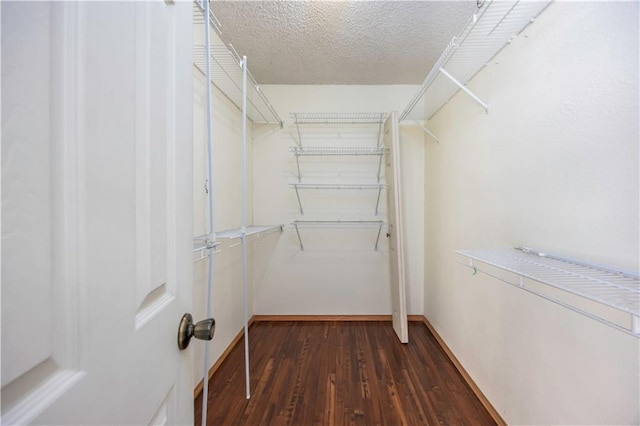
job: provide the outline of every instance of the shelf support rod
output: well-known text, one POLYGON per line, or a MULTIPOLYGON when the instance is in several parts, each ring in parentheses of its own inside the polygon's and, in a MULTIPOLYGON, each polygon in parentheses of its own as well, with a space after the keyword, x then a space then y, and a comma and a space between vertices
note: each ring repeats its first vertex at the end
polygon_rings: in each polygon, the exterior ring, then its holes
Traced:
POLYGON ((435 142, 439 144, 440 142, 440 140, 436 137, 434 133, 433 133, 418 121, 415 121, 416 125, 420 127, 425 132, 433 139, 435 140, 435 142))
POLYGON ((299 232, 298 225, 295 221, 294 223, 294 227, 296 231, 297 236, 300 244, 301 251, 304 251, 304 248, 301 237, 299 232))
POLYGON ((303 215, 304 215, 304 213, 301 200, 299 194, 298 186, 294 184, 294 188, 296 193, 296 195, 300 210, 300 214, 303 215))
POLYGON ((378 189, 378 193, 376 205, 375 210, 375 216, 379 215, 378 214, 379 203, 380 201, 382 189, 382 185, 380 185, 378 189))
POLYGON ((298 173, 298 182, 301 182, 301 175, 299 163, 299 156, 297 152, 295 155, 296 160, 296 164, 298 173))
POLYGON ((488 113, 489 107, 486 103, 481 100, 481 99, 465 86, 462 84, 454 77, 450 74, 442 67, 440 66, 439 71, 448 78, 456 85, 462 90, 470 96, 479 104, 484 108, 486 113, 488 113))
POLYGON ((377 235, 377 236, 374 249, 376 252, 378 249, 378 245, 380 237, 383 224, 381 223, 380 222, 379 229, 377 235))
POLYGON ((380 148, 382 131, 382 116, 380 117, 378 133, 377 148, 380 148))
POLYGON ((379 155, 379 160, 377 178, 377 182, 380 183, 381 175, 381 167, 383 155, 382 151, 379 155))
POLYGON ((297 117, 297 113, 293 113, 294 121, 296 125, 297 134, 298 138, 298 145, 301 149, 302 147, 302 141, 300 132, 299 125, 297 117))

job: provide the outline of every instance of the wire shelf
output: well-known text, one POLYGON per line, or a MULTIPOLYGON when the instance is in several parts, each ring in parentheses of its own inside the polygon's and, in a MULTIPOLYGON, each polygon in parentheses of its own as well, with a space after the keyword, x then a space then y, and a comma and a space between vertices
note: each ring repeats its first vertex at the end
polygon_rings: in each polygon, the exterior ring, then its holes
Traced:
POLYGON ((330 190, 377 190, 378 192, 377 198, 375 206, 374 215, 377 217, 382 190, 388 186, 383 183, 359 184, 322 184, 294 183, 289 185, 291 188, 295 189, 297 199, 301 215, 304 215, 304 210, 302 201, 298 190, 301 189, 330 190))
POLYGON ((386 188, 386 184, 379 183, 365 184, 325 184, 291 183, 290 187, 298 189, 315 189, 319 190, 326 189, 343 190, 361 190, 374 189, 378 190, 386 188))
MULTIPOLYGON (((266 235, 276 231, 281 232, 283 231, 284 225, 269 225, 267 226, 252 226, 246 227, 245 236, 254 236, 258 237, 266 235)), ((216 233, 216 238, 227 239, 237 239, 242 238, 242 231, 239 227, 234 229, 227 230, 216 233)))
POLYGON ((291 113, 290 115, 295 124, 379 124, 384 122, 388 114, 389 113, 291 113))
MULTIPOLYGON (((194 0, 193 7, 193 23, 203 25, 205 21, 204 16, 204 6, 203 0, 194 0)), ((211 26, 216 32, 221 33, 221 24, 211 9, 210 11, 209 22, 211 26)))
POLYGON ((219 252, 215 249, 217 249, 220 243, 214 241, 211 235, 206 234, 202 235, 193 237, 193 254, 198 256, 193 258, 193 263, 198 262, 205 259, 209 257, 212 249, 214 254, 219 252))
POLYGON ((384 225, 384 221, 380 220, 294 220, 292 224, 303 227, 327 227, 331 228, 340 227, 349 227, 353 228, 372 227, 378 227, 384 225))
MULTIPOLYGON (((492 0, 487 2, 469 21, 460 34, 453 38, 425 79, 418 92, 411 100, 400 117, 400 121, 429 119, 460 90, 469 91, 452 82, 452 77, 464 86, 499 52, 549 5, 551 1, 492 0)), ((472 94, 467 92, 487 108, 489 108, 472 94)))
MULTIPOLYGON (((213 84, 227 96, 239 109, 242 105, 242 74, 241 59, 234 53, 224 46, 214 45, 210 47, 211 57, 211 79, 213 84)), ((255 123, 270 123, 282 125, 282 121, 263 93, 254 78, 248 74, 247 89, 247 117, 255 123)), ((193 62, 204 75, 206 55, 204 45, 193 45, 193 62)))
POLYGON ((304 251, 304 247, 299 228, 307 227, 322 228, 353 228, 357 229, 362 228, 377 228, 378 230, 374 246, 374 250, 377 250, 382 228, 386 224, 381 220, 296 220, 291 223, 295 229, 300 245, 300 249, 304 251))
MULTIPOLYGON (((231 45, 226 47, 216 32, 210 34, 211 78, 212 83, 229 99, 241 110, 243 97, 242 84, 242 59, 231 45)), ((283 122, 267 98, 261 91, 259 84, 247 69, 247 117, 255 123, 272 123, 282 126, 283 122)), ((194 36, 193 55, 193 62, 199 71, 206 75, 206 49, 203 41, 194 36)), ((204 17, 201 0, 195 0, 193 8, 193 15, 194 23, 204 25, 204 17)), ((220 24, 214 14, 210 13, 210 25, 220 33, 220 24)))
POLYGON ((378 147, 307 147, 290 147, 290 152, 294 153, 295 156, 380 156, 384 154, 388 151, 386 148, 378 147))
MULTIPOLYGON (((516 249, 462 250, 455 252, 470 259, 469 266, 474 267, 472 259, 513 273, 563 291, 631 315, 631 328, 623 330, 640 337, 640 278, 637 273, 618 270, 561 257, 526 248, 516 249)), ((581 309, 574 306, 567 306, 563 301, 562 305, 585 314, 581 309)), ((602 321, 610 325, 615 325, 601 318, 594 318, 602 321)), ((526 287, 522 281, 517 286, 526 287)), ((591 318, 595 316, 586 312, 591 318)))

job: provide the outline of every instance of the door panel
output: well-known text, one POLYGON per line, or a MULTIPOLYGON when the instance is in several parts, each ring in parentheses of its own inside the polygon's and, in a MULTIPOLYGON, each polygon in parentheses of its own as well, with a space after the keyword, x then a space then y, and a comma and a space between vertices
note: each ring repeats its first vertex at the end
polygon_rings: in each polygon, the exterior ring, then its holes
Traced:
POLYGON ((176 342, 177 325, 183 313, 191 309, 192 133, 191 4, 156 2, 80 2, 40 3, 2 2, 2 387, 2 423, 144 424, 191 423, 193 406, 190 350, 179 352, 176 342))
MULTIPOLYGON (((76 325, 81 321, 75 301, 80 297, 77 278, 68 270, 72 253, 77 251, 77 240, 68 222, 77 217, 76 205, 77 193, 62 190, 60 183, 71 180, 73 172, 61 166, 63 155, 51 132, 55 112, 52 108, 53 94, 48 83, 52 70, 52 47, 42 33, 50 34, 52 7, 47 3, 32 8, 17 3, 2 3, 2 296, 2 407, 14 406, 14 413, 22 414, 55 399, 83 377, 79 364, 79 342, 76 325), (39 31, 26 31, 33 26, 38 27, 39 31)), ((9 416, 4 422, 10 424, 13 418, 9 416)))
POLYGON ((384 146, 388 150, 385 156, 385 176, 388 190, 387 203, 390 267, 392 306, 392 318, 394 330, 402 343, 408 343, 408 327, 407 323, 405 277, 402 216, 399 146, 399 134, 397 116, 396 111, 390 113, 384 125, 384 146))
POLYGON ((149 52, 149 56, 141 55, 136 56, 136 123, 136 249, 138 274, 136 299, 137 309, 136 323, 139 327, 152 315, 172 300, 175 292, 175 279, 168 280, 168 266, 174 263, 176 259, 169 259, 168 251, 175 244, 168 240, 167 226, 170 202, 173 197, 171 183, 167 172, 175 161, 176 142, 172 106, 175 101, 175 85, 171 84, 175 77, 175 57, 171 41, 174 37, 175 16, 164 12, 161 3, 140 2, 135 5, 138 24, 136 31, 136 51, 149 52))

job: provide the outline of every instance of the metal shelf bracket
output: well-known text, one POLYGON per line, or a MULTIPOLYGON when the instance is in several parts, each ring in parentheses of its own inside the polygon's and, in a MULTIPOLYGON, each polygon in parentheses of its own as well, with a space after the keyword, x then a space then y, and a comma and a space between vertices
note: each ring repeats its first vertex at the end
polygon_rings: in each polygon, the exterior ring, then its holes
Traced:
POLYGON ((489 106, 470 90, 449 73, 441 66, 438 71, 448 78, 457 86, 466 93, 485 109, 485 111, 488 115, 489 106))
POLYGON ((438 144, 440 143, 440 142, 439 138, 436 137, 434 133, 433 133, 418 121, 415 121, 416 125, 420 127, 426 133, 438 144))

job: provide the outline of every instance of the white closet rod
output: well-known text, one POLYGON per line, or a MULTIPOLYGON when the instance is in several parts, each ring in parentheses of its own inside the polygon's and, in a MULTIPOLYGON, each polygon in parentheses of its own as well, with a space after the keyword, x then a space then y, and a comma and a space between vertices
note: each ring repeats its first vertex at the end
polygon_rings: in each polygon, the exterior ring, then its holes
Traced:
MULTIPOLYGON (((206 133, 207 143, 207 162, 209 189, 209 232, 212 237, 212 242, 215 243, 214 222, 214 187, 212 167, 212 98, 211 75, 211 55, 207 53, 210 52, 210 25, 207 21, 204 25, 205 31, 205 46, 207 54, 205 60, 207 114, 206 125, 207 129, 206 133)), ((210 347, 209 341, 205 345, 203 367, 203 399, 201 425, 206 426, 208 403, 208 388, 209 368, 208 363, 210 347)), ((205 303, 206 307, 206 314, 205 318, 212 318, 212 293, 214 270, 214 260, 215 256, 209 255, 209 262, 207 286, 207 294, 205 303)), ((209 0, 204 0, 204 12, 205 20, 208 21, 211 14, 209 0)))
POLYGON ((242 158, 241 162, 242 184, 241 238, 242 248, 242 266, 243 288, 244 322, 244 339, 245 361, 245 377, 246 399, 250 399, 250 382, 249 359, 248 308, 248 291, 246 243, 246 209, 247 205, 246 200, 247 185, 246 180, 246 129, 247 107, 247 57, 243 56, 241 61, 242 67, 242 89, 243 93, 242 104, 242 158))

